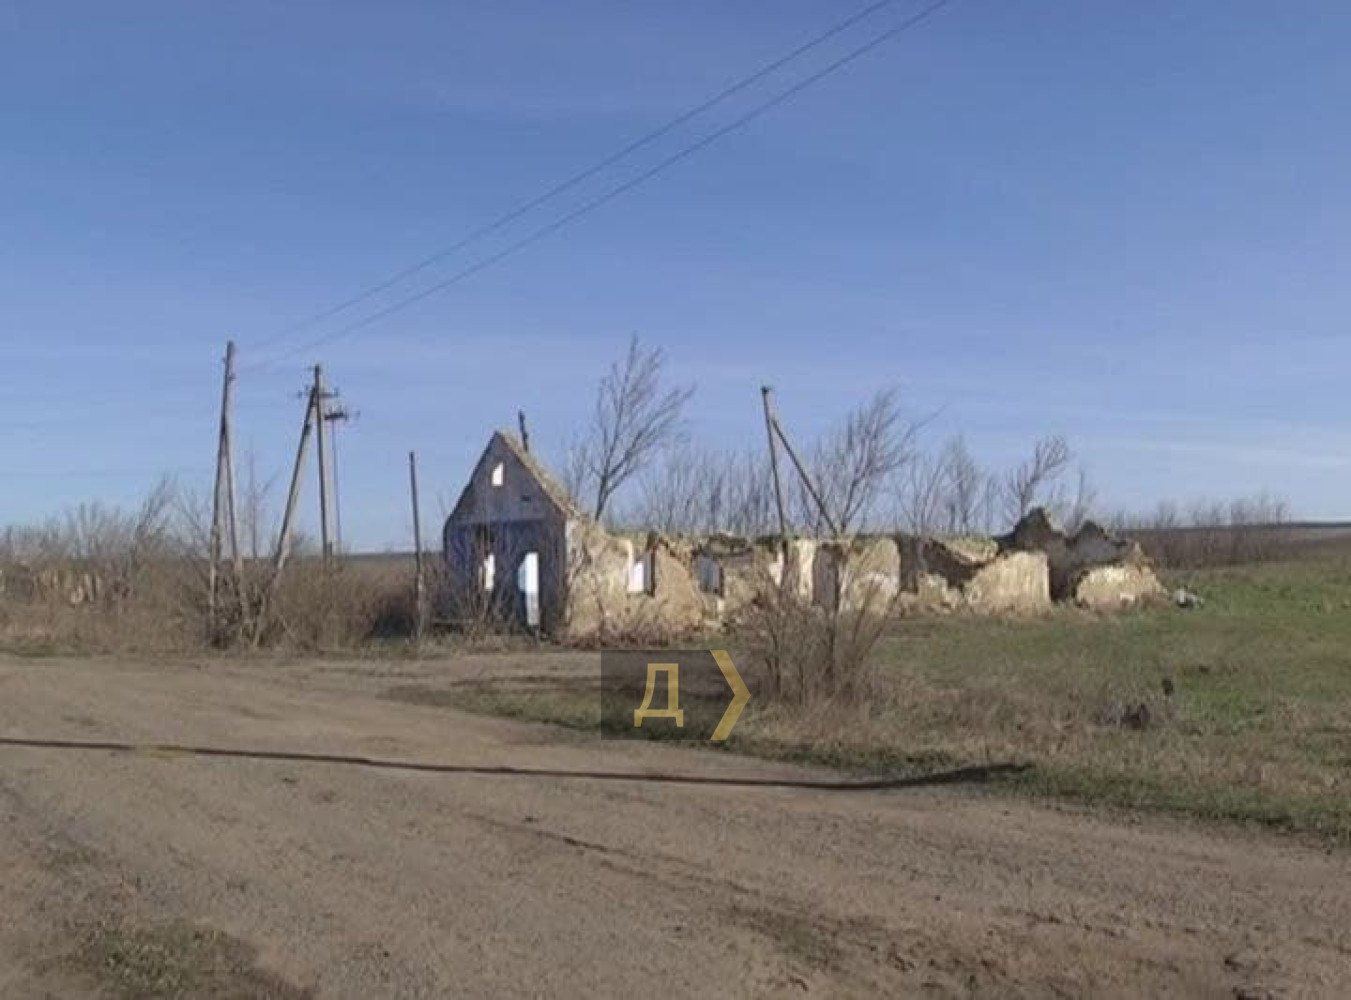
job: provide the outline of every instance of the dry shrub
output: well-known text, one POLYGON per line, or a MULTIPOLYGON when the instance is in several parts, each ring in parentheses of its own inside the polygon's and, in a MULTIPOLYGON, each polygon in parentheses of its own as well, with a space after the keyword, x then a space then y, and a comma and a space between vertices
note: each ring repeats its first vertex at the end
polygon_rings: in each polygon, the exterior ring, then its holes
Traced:
POLYGON ((181 650, 201 643, 206 606, 206 576, 180 520, 179 496, 170 482, 159 483, 135 510, 86 503, 38 528, 7 530, 0 542, 0 620, 6 642, 21 649, 63 649, 120 652, 181 650))
MULTIPOLYGON (((271 559, 244 559, 242 581, 237 581, 228 558, 220 570, 214 623, 210 613, 208 560, 209 504, 182 494, 167 481, 158 484, 135 509, 121 509, 91 502, 35 528, 10 528, 0 535, 0 643, 27 652, 169 653, 245 645, 251 638, 273 576, 271 559)), ((374 638, 415 636, 418 610, 411 572, 387 562, 340 561, 327 568, 316 557, 296 557, 286 567, 271 598, 260 644, 278 644, 307 649, 332 649, 352 646, 374 638)))
POLYGON ((414 593, 408 575, 383 568, 372 568, 353 563, 339 563, 326 567, 318 559, 304 559, 291 562, 278 585, 261 644, 289 646, 309 651, 342 649, 374 639, 413 635, 416 611, 414 593))
POLYGON ((429 584, 431 606, 435 609, 437 622, 471 639, 481 639, 491 635, 509 631, 515 623, 515 617, 507 603, 511 598, 514 587, 498 586, 488 589, 452 579, 448 573, 437 573, 429 584))
POLYGON ((867 701, 875 692, 874 648, 881 637, 894 604, 894 597, 874 586, 864 588, 847 600, 837 600, 823 607, 801 596, 789 579, 780 584, 767 578, 758 590, 760 594, 743 619, 741 639, 760 668, 766 696, 773 701, 800 706, 819 706, 825 704, 855 704, 867 701))

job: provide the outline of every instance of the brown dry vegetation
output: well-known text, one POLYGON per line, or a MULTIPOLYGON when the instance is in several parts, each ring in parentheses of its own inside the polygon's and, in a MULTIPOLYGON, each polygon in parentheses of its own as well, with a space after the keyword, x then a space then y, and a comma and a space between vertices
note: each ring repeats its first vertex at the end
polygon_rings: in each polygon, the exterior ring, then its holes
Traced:
MULTIPOLYGON (((208 611, 208 569, 200 521, 167 484, 159 486, 136 511, 86 505, 37 529, 9 530, 0 540, 0 648, 29 655, 72 653, 178 654, 244 645, 250 634, 242 618, 256 615, 273 570, 267 560, 247 560, 243 567, 243 603, 228 566, 222 569, 219 611, 214 629, 208 611)), ((267 646, 300 651, 350 649, 376 639, 413 636, 415 612, 412 570, 395 560, 340 560, 326 569, 317 558, 301 554, 290 561, 271 602, 261 642, 267 646)))
POLYGON ((745 612, 737 639, 756 665, 759 692, 765 700, 792 706, 853 705, 870 701, 877 693, 877 658, 872 654, 895 609, 895 597, 874 586, 854 595, 851 604, 823 607, 793 591, 791 585, 775 585, 766 578, 759 589, 762 596, 745 612))

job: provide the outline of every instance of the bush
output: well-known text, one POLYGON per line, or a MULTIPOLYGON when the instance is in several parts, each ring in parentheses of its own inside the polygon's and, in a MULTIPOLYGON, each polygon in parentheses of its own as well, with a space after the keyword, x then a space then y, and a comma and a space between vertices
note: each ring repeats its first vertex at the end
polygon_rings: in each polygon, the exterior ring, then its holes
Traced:
POLYGON ((316 558, 294 560, 287 567, 275 594, 260 645, 286 645, 310 651, 341 649, 360 644, 374 638, 388 638, 400 635, 412 637, 415 621, 415 600, 409 575, 386 569, 339 562, 327 567, 316 558))
MULTIPOLYGON (((192 652, 211 646, 229 647, 250 641, 273 570, 266 558, 244 560, 242 587, 228 564, 221 569, 214 623, 210 611, 205 513, 164 481, 133 511, 87 503, 37 528, 10 528, 0 538, 0 641, 25 652, 52 651, 139 653, 192 652)), ((412 637, 417 629, 416 602, 411 574, 395 564, 339 561, 327 568, 314 556, 298 556, 289 562, 273 596, 259 644, 281 644, 311 650, 343 648, 375 638, 412 637)))
POLYGON ((765 696, 771 700, 799 706, 864 702, 874 694, 875 680, 873 651, 884 630, 895 599, 874 588, 828 607, 819 606, 800 595, 790 581, 780 585, 767 580, 761 585, 759 596, 741 624, 741 638, 762 671, 765 696))
POLYGON ((175 516, 178 495, 167 480, 157 485, 135 511, 87 503, 38 528, 6 530, 0 543, 0 619, 8 643, 23 648, 70 648, 103 651, 176 650, 201 644, 206 608, 206 579, 203 564, 196 559, 175 516))

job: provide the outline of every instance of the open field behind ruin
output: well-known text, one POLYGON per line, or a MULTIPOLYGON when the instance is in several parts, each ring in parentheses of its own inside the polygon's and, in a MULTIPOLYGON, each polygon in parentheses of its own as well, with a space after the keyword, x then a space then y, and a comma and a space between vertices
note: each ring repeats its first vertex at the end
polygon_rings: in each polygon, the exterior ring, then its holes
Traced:
MULTIPOLYGON (((1205 598, 1203 607, 1184 611, 1167 604, 1108 618, 1066 609, 1023 621, 962 617, 904 619, 893 624, 876 652, 881 662, 878 695, 866 711, 800 713, 749 707, 731 740, 732 750, 874 771, 912 773, 967 764, 1022 763, 1032 767, 1004 781, 1010 790, 1125 806, 1176 811, 1202 817, 1252 821, 1351 841, 1351 557, 1335 546, 1302 561, 1174 574, 1169 583, 1191 586, 1205 598)), ((582 727, 596 726, 599 712, 594 673, 500 676, 406 695, 469 709, 582 727)))

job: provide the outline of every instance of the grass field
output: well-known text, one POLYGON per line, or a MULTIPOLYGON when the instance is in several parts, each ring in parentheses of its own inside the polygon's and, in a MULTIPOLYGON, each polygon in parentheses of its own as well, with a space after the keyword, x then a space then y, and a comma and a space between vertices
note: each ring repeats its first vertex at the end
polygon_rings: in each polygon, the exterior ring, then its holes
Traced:
MULTIPOLYGON (((1036 620, 998 621, 962 617, 899 620, 877 648, 881 690, 866 709, 798 711, 750 706, 726 749, 759 755, 810 760, 856 771, 906 773, 985 763, 1026 763, 1024 772, 1003 782, 1007 789, 1023 793, 1275 826, 1351 842, 1351 556, 1331 555, 1295 562, 1175 575, 1168 583, 1189 585, 1205 597, 1204 607, 1185 611, 1167 605, 1108 618, 1065 609, 1036 620)), ((581 727, 598 725, 599 697, 589 686, 482 689, 455 691, 453 703, 472 710, 581 727)))

